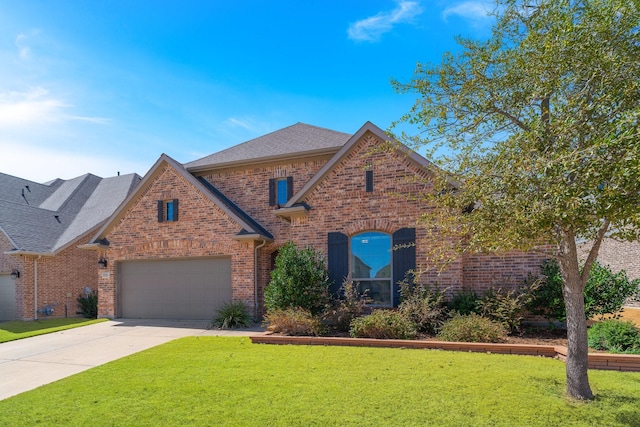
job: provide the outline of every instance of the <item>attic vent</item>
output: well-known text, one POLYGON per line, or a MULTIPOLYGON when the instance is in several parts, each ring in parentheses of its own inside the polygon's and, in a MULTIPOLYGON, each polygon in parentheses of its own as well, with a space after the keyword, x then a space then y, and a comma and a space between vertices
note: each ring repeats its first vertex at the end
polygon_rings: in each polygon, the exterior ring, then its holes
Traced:
POLYGON ((55 215, 54 218, 58 221, 56 222, 61 223, 60 218, 59 220, 59 215, 55 215))

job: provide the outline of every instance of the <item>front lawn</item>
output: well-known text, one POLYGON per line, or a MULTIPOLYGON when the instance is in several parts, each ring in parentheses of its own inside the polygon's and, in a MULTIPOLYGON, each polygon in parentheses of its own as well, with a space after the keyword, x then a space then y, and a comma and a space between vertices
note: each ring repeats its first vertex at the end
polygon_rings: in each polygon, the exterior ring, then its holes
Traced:
POLYGON ((46 334, 63 330, 89 325, 95 323, 106 321, 107 319, 66 318, 55 318, 53 319, 43 319, 31 321, 22 321, 18 320, 14 321, 0 322, 0 343, 26 338, 38 335, 46 334))
POLYGON ((0 426, 52 425, 139 426, 211 425, 282 426, 370 425, 375 426, 623 426, 640 425, 640 373, 590 371, 591 382, 598 399, 590 403, 570 402, 564 395, 565 365, 560 361, 536 357, 398 349, 341 347, 255 345, 247 338, 209 337, 188 337, 136 354, 0 402, 0 426))

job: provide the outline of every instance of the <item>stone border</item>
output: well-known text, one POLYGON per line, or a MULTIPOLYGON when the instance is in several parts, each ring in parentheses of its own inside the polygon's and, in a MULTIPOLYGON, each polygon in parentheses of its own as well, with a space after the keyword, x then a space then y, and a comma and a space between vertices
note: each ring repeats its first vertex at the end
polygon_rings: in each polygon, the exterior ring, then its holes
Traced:
MULTIPOLYGON (((250 337, 252 343, 259 344, 294 345, 354 346, 363 347, 377 347, 423 349, 437 349, 441 350, 523 355, 548 357, 566 361, 567 348, 563 346, 545 345, 474 343, 412 340, 388 340, 356 338, 326 337, 255 335, 250 337)), ((640 355, 600 353, 588 353, 588 367, 591 369, 629 371, 640 372, 640 355)))

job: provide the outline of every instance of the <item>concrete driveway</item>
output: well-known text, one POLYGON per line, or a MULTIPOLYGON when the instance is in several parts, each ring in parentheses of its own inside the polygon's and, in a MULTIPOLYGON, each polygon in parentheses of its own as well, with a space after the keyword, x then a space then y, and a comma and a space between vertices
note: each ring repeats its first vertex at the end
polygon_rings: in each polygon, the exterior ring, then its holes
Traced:
POLYGON ((92 325, 0 344, 0 400, 38 387, 97 366, 182 337, 191 336, 246 336, 258 334, 263 330, 259 328, 242 330, 206 330, 207 321, 176 321, 129 319, 119 319, 92 325))

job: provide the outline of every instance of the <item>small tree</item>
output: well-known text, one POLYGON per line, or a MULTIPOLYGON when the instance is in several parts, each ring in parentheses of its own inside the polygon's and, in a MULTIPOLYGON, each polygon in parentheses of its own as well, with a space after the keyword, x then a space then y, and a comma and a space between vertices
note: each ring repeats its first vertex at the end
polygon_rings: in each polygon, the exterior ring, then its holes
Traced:
POLYGON ((323 256, 312 247, 301 249, 291 242, 287 242, 279 251, 275 261, 275 267, 271 274, 271 279, 265 291, 265 305, 268 311, 276 309, 285 310, 291 308, 300 308, 308 310, 315 315, 321 312, 329 301, 329 279, 323 256))
POLYGON ((423 218, 425 229, 436 234, 428 241, 451 243, 451 247, 434 247, 436 255, 454 255, 464 252, 499 252, 516 249, 533 251, 543 242, 551 245, 549 253, 559 264, 567 315, 568 351, 566 367, 567 393, 576 400, 593 398, 587 375, 587 334, 583 291, 603 238, 608 235, 627 240, 637 239, 640 231, 640 40, 640 7, 637 1, 621 0, 497 0, 492 35, 484 42, 460 38, 461 52, 444 54, 441 65, 418 65, 413 79, 408 84, 394 83, 399 92, 417 92, 419 99, 402 121, 419 126, 419 136, 399 136, 406 143, 429 144, 428 155, 441 166, 443 173, 433 168, 435 191, 425 194, 426 209, 423 218), (581 241, 592 242, 582 270, 576 245, 581 241))

